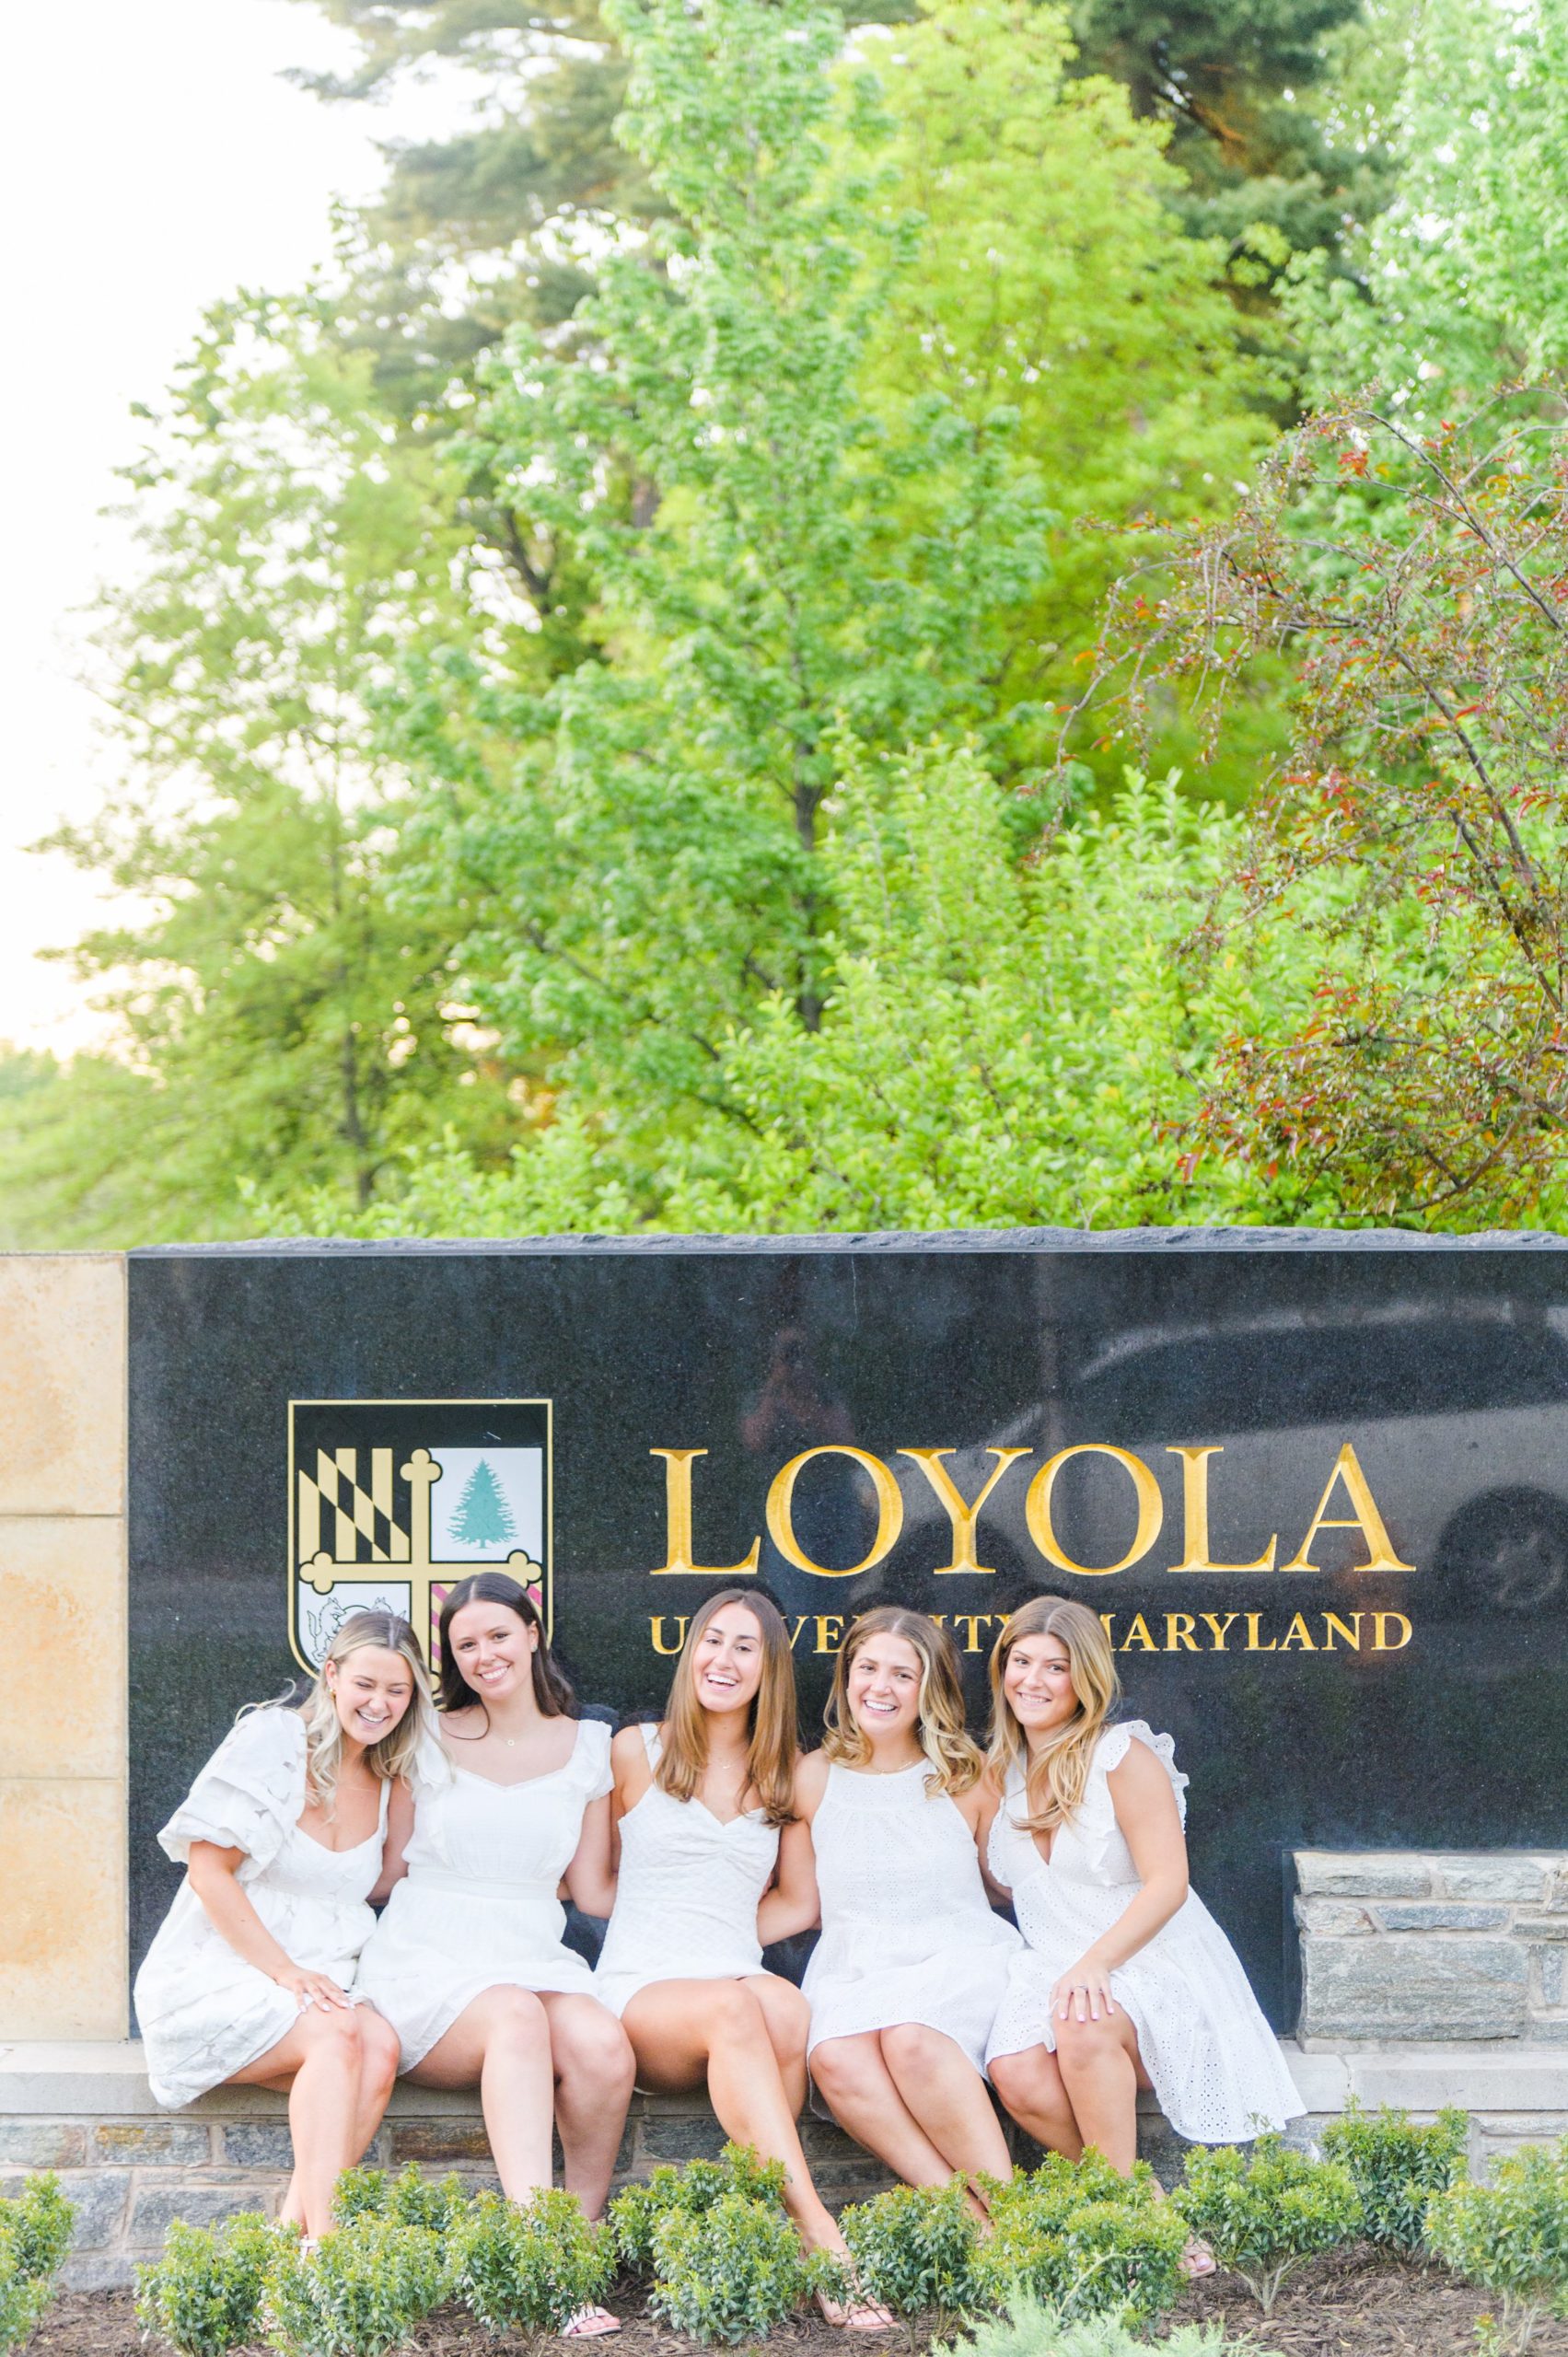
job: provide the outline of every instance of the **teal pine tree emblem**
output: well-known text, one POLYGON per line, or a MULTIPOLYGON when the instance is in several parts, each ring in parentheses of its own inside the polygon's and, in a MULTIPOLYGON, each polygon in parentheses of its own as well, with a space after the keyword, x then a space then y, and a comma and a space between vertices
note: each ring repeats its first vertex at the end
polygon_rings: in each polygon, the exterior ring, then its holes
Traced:
POLYGON ((459 1543, 476 1547, 499 1545, 516 1538, 516 1526, 505 1496, 488 1461, 482 1457, 471 1472, 457 1509, 452 1533, 459 1543))

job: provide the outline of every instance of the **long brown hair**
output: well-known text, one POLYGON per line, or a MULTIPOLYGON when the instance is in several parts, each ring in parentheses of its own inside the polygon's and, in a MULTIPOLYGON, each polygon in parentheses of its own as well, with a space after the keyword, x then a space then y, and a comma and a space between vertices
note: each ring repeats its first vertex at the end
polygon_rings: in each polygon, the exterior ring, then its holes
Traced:
POLYGON ((794 1782, 798 1748, 798 1724, 793 1656, 786 1627, 774 1603, 758 1589, 730 1588, 709 1597, 692 1618, 670 1688, 665 1721, 665 1737, 654 1778, 661 1789, 683 1803, 695 1798, 708 1758, 707 1714, 697 1698, 694 1665, 696 1643, 717 1612, 732 1605, 742 1607, 756 1619, 762 1640, 761 1675, 749 1706, 747 1783, 770 1825, 782 1826, 795 1821, 794 1782))
POLYGON ((863 1768, 871 1758, 871 1742, 854 1720, 848 1702, 847 1679, 854 1656, 868 1639, 880 1633, 901 1639, 914 1647, 922 1666, 916 1736, 932 1769, 925 1782, 928 1794, 963 1793, 979 1780, 983 1764, 981 1750, 966 1733, 960 1656, 951 1632, 923 1613, 892 1605, 872 1608, 854 1621, 840 1651, 826 1712, 823 1751, 830 1761, 863 1768))
POLYGON ((991 1655, 989 1678, 993 1701, 988 1768, 1004 1792, 1011 1771, 1023 1769, 1028 1815, 1015 1820, 1028 1832, 1050 1831, 1062 1824, 1081 1806, 1097 1741, 1121 1690, 1110 1643, 1100 1618, 1085 1604, 1048 1595, 1029 1601, 1010 1616, 991 1655), (1031 1757, 1026 1736, 1005 1693, 1005 1671, 1011 1650, 1022 1638, 1055 1636, 1065 1650, 1078 1709, 1031 1757))
POLYGON ((549 1649, 540 1615, 527 1589, 505 1572, 484 1571, 465 1576, 447 1593, 441 1608, 438 1628, 440 1664, 437 1701, 442 1713, 479 1706, 490 1721, 482 1698, 470 1688, 459 1670, 448 1640, 450 1625, 456 1614, 470 1603, 486 1602, 503 1605, 540 1634, 530 1659, 534 1697, 542 1716, 578 1715, 574 1690, 549 1649))

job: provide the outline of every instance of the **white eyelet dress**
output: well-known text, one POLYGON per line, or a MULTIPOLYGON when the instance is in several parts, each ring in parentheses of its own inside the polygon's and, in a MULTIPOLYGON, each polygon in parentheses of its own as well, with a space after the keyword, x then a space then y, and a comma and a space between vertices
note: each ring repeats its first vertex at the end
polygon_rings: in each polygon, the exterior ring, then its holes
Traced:
POLYGON ((562 1877, 579 1844, 586 1808, 611 1789, 610 1728, 599 1721, 578 1722, 573 1750, 559 1769, 507 1786, 457 1766, 439 1747, 423 1746, 415 1771, 415 1827, 405 1853, 407 1867, 360 1959, 355 1989, 391 2022, 400 2038, 401 2070, 413 2068, 479 1994, 496 1986, 515 1986, 539 1992, 595 1993, 587 1961, 562 1943, 566 1915, 557 1895, 562 1877))
MULTIPOLYGON (((682 1803, 653 1782, 620 1823, 621 1858, 616 1901, 594 1979, 594 1991, 618 2016, 643 1987, 677 1979, 738 1979, 764 1971, 757 1928, 758 1908, 776 1864, 780 1833, 757 1808, 724 1824, 697 1798, 682 1803)), ((660 1748, 658 1730, 646 1724, 641 1731, 651 1767, 656 1764, 660 1748)))
MULTIPOLYGON (((1247 2140, 1304 2113, 1304 2107, 1230 1943, 1200 1898, 1191 1892, 1175 1916, 1110 1979, 1111 1991, 1132 2023, 1144 2061, 1167 2121, 1187 2141, 1225 2143, 1247 2140)), ((987 2061, 1036 2046, 1056 2047, 1049 1994, 1054 1983, 1123 1913, 1143 1885, 1116 1817, 1107 1779, 1136 1739, 1156 1754, 1170 1779, 1184 1822, 1186 1776, 1174 1770, 1172 1738, 1133 1720, 1106 1730, 1098 1740, 1080 1809, 1055 1831, 1049 1863, 1014 1817, 1025 1812, 1023 1771, 1016 1770, 991 1829, 990 1864, 994 1879, 1009 1887, 1028 1949, 1015 1958, 988 2047, 987 2061)))
MULTIPOLYGON (((188 1865, 190 1844, 199 1840, 246 1852, 236 1876, 262 1922, 296 1966, 328 1974, 347 1991, 376 1920, 366 1900, 381 1872, 389 1785, 381 1785, 378 1830, 354 1848, 334 1853, 298 1828, 306 1804, 306 1736, 301 1714, 286 1706, 269 1706, 246 1713, 220 1746, 157 1839, 170 1859, 188 1865)), ((186 1878, 137 1973, 134 1992, 152 2094, 169 2108, 189 2103, 260 2059, 295 2026, 302 2011, 296 1998, 239 1956, 217 1929, 186 1878)))
POLYGON ((879 1775, 832 1764, 812 1826, 823 1930, 802 1982, 811 2008, 810 2045, 904 2024, 922 2024, 952 2038, 979 2071, 1019 1934, 989 1906, 971 1829, 951 1797, 924 1789, 930 1767, 923 1759, 904 1771, 879 1775))

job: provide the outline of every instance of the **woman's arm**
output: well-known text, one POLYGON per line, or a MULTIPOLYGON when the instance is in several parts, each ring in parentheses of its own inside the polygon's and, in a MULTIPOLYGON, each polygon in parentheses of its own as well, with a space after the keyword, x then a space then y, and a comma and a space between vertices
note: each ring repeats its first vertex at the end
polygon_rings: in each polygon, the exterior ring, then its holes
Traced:
POLYGON ((764 1894, 758 1909, 758 1938, 764 1947, 815 1927, 819 1922, 819 1906, 810 1829, 803 1819, 782 1828, 774 1882, 764 1894))
POLYGON ((385 1901, 394 1885, 406 1875, 405 1849, 413 1830, 414 1808, 412 1788, 404 1778, 394 1780, 389 1802, 388 1823, 380 1875, 369 1895, 370 1902, 385 1901))
POLYGON ((303 2005, 308 2000, 344 2007, 350 2003, 345 1991, 325 1973, 305 1970, 296 1965, 263 1923, 236 1875, 247 1853, 240 1850, 194 1839, 189 1846, 188 1881, 216 1930, 240 1957, 296 1996, 303 2005))
POLYGON ((1011 1901, 1011 1888, 997 1882, 991 1871, 989 1860, 990 1835, 1002 1797, 1001 1790, 988 1771, 969 1794, 962 1796, 958 1804, 975 1838, 981 1875, 988 1896, 1005 1905, 1011 1901))
POLYGON ((607 1793, 589 1804, 585 1811, 578 1845, 565 1874, 565 1886, 571 1899, 586 1913, 601 1919, 612 1913, 617 1885, 612 1858, 610 1795, 607 1793))
POLYGON ((1107 1778, 1117 1818, 1143 1886, 1115 1922, 1058 1981, 1051 1995, 1053 2008, 1063 2019, 1074 2008, 1080 2021, 1116 2010, 1109 1986, 1109 1974, 1137 1953, 1172 1919, 1185 1900, 1189 1890, 1187 1852, 1174 1791, 1164 1765, 1146 1746, 1134 1737, 1122 1762, 1107 1778))

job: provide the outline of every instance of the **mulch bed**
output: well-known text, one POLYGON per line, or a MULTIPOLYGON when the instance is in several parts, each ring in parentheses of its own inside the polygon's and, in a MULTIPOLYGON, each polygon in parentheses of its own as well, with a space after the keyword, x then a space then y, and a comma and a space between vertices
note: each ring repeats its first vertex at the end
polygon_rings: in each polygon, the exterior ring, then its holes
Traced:
MULTIPOLYGON (((1263 2320, 1244 2287, 1221 2274, 1194 2286, 1167 2325, 1194 2321, 1224 2321, 1228 2332, 1283 2357, 1451 2357, 1474 2351, 1474 2322, 1490 2305, 1486 2295, 1458 2283, 1440 2268, 1400 2261, 1359 2247, 1313 2262, 1287 2280, 1272 2319, 1263 2320)), ((145 2357, 128 2292, 60 2293, 20 2357, 145 2357)), ((905 2357, 904 2334, 846 2337, 813 2316, 776 2329, 765 2343, 767 2357, 847 2357, 851 2350, 905 2357)), ((622 2331, 601 2345, 620 2357, 696 2357, 698 2346, 638 2311, 634 2293, 610 2300, 625 2319, 622 2331)), ((427 2322, 412 2343, 417 2357, 491 2357, 497 2344, 460 2310, 443 2310, 427 2322)), ((1543 2323, 1531 2347, 1531 2357, 1568 2357, 1568 2323, 1543 2323)), ((565 2357, 584 2343, 546 2342, 552 2357, 565 2357)))

